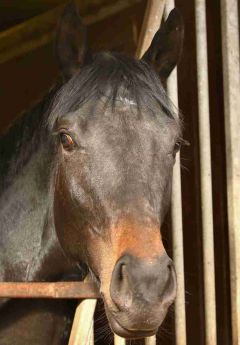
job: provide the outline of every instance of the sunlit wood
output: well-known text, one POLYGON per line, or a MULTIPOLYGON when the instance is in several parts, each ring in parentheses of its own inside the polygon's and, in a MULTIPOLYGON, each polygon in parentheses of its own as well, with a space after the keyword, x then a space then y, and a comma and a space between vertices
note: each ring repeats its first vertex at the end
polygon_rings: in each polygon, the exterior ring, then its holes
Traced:
POLYGON ((157 30, 159 29, 163 14, 165 2, 165 0, 148 0, 144 18, 140 35, 137 49, 136 53, 136 57, 138 58, 142 57, 142 56, 148 48, 149 47, 153 37, 157 30))
POLYGON ((0 298, 54 298, 58 299, 65 298, 71 299, 76 298, 76 299, 85 298, 99 298, 99 294, 98 290, 94 284, 90 282, 82 283, 84 282, 58 282, 54 283, 40 282, 2 282, 0 285, 0 298))

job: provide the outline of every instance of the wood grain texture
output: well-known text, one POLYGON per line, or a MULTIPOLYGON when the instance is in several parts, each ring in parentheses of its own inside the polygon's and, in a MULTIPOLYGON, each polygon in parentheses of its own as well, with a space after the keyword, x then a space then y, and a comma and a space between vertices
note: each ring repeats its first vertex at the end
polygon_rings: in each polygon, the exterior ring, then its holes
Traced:
MULTIPOLYGON (((57 24, 65 5, 56 6, 57 7, 45 13, 30 19, 22 23, 0 33, 0 64, 12 59, 18 57, 38 48, 50 42, 54 37, 57 24)), ((92 8, 79 6, 79 12, 85 25, 90 25, 103 20, 119 12, 132 6, 137 3, 141 3, 141 0, 118 0, 110 3, 105 0, 99 3, 99 5, 92 8)))
POLYGON ((0 284, 0 298, 39 298, 70 299, 80 299, 85 298, 92 299, 99 298, 100 296, 97 288, 94 284, 89 282, 85 283, 81 282, 58 282, 54 283, 42 282, 27 282, 29 283, 21 282, 4 282, 0 284))

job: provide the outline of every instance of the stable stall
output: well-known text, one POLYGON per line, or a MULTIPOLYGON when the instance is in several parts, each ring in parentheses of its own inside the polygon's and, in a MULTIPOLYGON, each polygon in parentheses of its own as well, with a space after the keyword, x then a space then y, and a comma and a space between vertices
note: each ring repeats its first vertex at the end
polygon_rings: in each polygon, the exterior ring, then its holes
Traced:
MULTIPOLYGON (((177 157, 173 176, 172 207, 164 226, 164 242, 174 260, 178 283, 178 291, 172 319, 169 315, 164 323, 165 335, 160 330, 158 336, 145 339, 145 344, 178 345, 240 345, 240 237, 240 158, 240 119, 239 115, 240 103, 239 32, 239 5, 237 0, 188 0, 184 1, 162 0, 86 0, 77 2, 84 23, 87 27, 94 51, 105 50, 123 51, 140 58, 148 47, 154 34, 170 11, 177 6, 183 16, 185 24, 185 41, 182 58, 178 70, 174 70, 167 84, 168 93, 176 107, 180 108, 184 118, 184 138, 190 142, 177 157)), ((4 132, 11 122, 40 98, 59 76, 53 46, 56 26, 66 1, 56 0, 35 1, 3 0, 0 5, 0 99, 1 103, 0 132, 4 132)), ((94 313, 99 295, 94 283, 87 282, 44 283, 18 283, 6 282, 0 283, 0 298, 68 298, 81 300, 76 310, 69 341, 70 345, 94 344, 94 313)), ((114 345, 125 344, 126 340, 114 336, 114 345)))

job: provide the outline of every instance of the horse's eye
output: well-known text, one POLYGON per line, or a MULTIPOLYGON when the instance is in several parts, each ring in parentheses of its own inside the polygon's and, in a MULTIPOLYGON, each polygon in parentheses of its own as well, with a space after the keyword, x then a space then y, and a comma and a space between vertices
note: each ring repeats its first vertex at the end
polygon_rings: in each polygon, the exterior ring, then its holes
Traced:
POLYGON ((65 133, 60 133, 60 140, 64 149, 67 150, 71 150, 74 146, 74 142, 70 135, 65 133))
POLYGON ((179 151, 181 147, 181 143, 180 142, 176 142, 174 146, 174 154, 175 154, 179 151))

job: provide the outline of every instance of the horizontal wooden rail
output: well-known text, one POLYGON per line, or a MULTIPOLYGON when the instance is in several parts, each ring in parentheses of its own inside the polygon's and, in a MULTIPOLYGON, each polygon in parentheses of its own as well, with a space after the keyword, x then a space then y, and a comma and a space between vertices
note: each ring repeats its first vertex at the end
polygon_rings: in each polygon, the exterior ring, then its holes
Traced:
MULTIPOLYGON (((65 6, 66 5, 61 5, 43 14, 34 17, 28 20, 2 32, 0 32, 0 64, 12 59, 28 53, 28 52, 38 48, 50 42, 54 37, 57 24, 65 6)), ((138 3, 141 3, 142 0, 116 0, 111 3, 106 3, 106 1, 100 0, 98 2, 99 6, 96 6, 93 13, 89 13, 88 8, 84 8, 84 1, 76 0, 79 5, 79 12, 82 17, 84 25, 90 25, 96 23, 112 16, 138 3)))
POLYGON ((43 298, 66 299, 84 299, 82 298, 93 299, 100 298, 99 292, 95 284, 89 282, 85 283, 81 282, 57 282, 53 283, 45 282, 2 282, 0 285, 0 298, 43 298))

